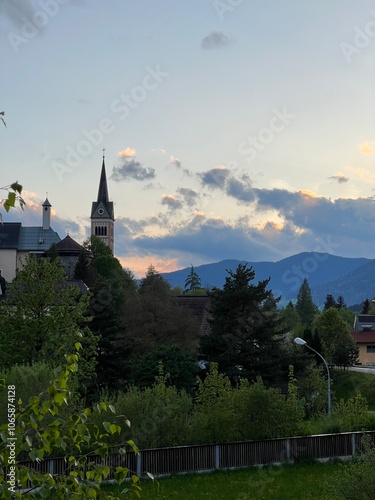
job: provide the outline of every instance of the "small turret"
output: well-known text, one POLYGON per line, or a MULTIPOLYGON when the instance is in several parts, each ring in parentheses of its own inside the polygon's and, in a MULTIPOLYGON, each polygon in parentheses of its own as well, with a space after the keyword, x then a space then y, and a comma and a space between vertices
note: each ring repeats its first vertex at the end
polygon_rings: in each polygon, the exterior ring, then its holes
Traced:
POLYGON ((42 222, 42 226, 43 230, 47 230, 50 229, 51 212, 51 208, 52 206, 49 201, 47 197, 46 199, 42 205, 43 209, 42 222))

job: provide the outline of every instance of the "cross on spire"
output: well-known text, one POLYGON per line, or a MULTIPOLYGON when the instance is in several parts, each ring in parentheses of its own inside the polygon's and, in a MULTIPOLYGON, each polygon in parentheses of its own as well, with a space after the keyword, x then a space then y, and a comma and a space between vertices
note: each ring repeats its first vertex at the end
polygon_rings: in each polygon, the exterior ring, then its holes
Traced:
POLYGON ((105 157, 105 149, 103 146, 102 150, 103 154, 103 160, 105 157))

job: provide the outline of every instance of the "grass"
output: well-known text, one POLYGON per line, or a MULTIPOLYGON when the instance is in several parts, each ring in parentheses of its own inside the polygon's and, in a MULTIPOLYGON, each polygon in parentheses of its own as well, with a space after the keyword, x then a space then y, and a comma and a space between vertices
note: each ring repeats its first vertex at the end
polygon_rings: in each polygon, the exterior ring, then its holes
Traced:
MULTIPOLYGON (((324 483, 329 480, 330 476, 339 470, 340 464, 336 463, 322 464, 318 462, 311 462, 295 465, 273 466, 207 473, 173 476, 152 481, 148 479, 143 479, 140 484, 142 488, 141 499, 151 500, 189 500, 197 500, 202 499, 211 500, 263 500, 267 499, 288 500, 310 500, 314 499, 327 500, 324 491, 324 483)), ((119 491, 113 486, 107 488, 114 493, 119 491)))
POLYGON ((369 410, 375 411, 375 375, 350 371, 332 370, 332 391, 335 399, 338 401, 342 399, 346 400, 360 393, 366 398, 368 402, 369 410))

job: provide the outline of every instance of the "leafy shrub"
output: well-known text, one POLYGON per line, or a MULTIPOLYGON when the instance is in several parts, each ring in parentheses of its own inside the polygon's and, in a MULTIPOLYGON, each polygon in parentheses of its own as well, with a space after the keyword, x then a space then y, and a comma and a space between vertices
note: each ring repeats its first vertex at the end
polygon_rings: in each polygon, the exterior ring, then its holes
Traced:
POLYGON ((342 463, 339 471, 329 478, 326 487, 327 498, 331 500, 373 500, 375 489, 375 477, 374 473, 375 463, 375 448, 369 437, 365 436, 362 439, 362 448, 352 461, 348 463, 342 463))

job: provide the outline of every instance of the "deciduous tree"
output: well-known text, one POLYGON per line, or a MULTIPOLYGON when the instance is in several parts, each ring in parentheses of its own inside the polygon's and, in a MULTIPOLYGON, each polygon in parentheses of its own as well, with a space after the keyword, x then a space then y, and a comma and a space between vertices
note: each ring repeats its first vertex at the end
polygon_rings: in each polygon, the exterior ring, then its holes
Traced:
POLYGON ((32 256, 27 262, 23 269, 19 271, 10 286, 10 297, 3 305, 3 313, 0 317, 0 367, 8 368, 15 364, 33 364, 38 361, 44 361, 55 366, 59 365, 64 359, 64 355, 71 350, 76 342, 81 342, 84 347, 81 358, 81 374, 88 378, 93 377, 95 362, 97 337, 93 336, 90 330, 85 326, 88 320, 85 316, 89 299, 88 295, 82 295, 77 287, 67 285, 66 277, 63 270, 58 261, 51 262, 49 258, 42 258, 39 262, 32 256))

